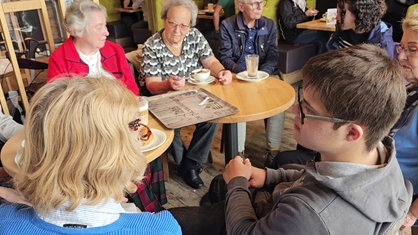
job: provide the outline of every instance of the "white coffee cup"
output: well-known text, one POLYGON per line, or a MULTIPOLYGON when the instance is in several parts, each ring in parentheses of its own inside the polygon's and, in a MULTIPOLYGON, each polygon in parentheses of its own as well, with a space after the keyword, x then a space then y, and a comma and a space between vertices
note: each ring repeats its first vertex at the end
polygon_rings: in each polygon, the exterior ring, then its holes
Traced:
POLYGON ((191 75, 192 79, 198 82, 203 82, 207 80, 210 76, 210 70, 208 69, 202 68, 204 69, 197 69, 192 71, 191 75))
POLYGON ((146 97, 141 96, 137 98, 139 99, 138 111, 138 117, 141 121, 140 122, 145 125, 148 125, 148 111, 149 107, 148 100, 147 101, 146 97))
POLYGON ((209 12, 213 12, 214 10, 214 4, 213 3, 209 3, 207 6, 208 13, 209 12))
POLYGON ((246 61, 246 66, 247 76, 250 77, 257 77, 258 72, 259 56, 255 54, 249 54, 251 55, 246 55, 245 59, 246 61))

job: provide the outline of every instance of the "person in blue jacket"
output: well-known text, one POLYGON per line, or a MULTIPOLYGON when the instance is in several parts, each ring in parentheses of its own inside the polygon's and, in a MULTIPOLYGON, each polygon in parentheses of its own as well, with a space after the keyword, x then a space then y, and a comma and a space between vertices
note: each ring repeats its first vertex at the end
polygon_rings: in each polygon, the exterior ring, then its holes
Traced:
MULTIPOLYGON (((220 28, 220 40, 219 55, 221 63, 229 70, 234 73, 239 73, 246 70, 245 56, 251 54, 255 54, 259 55, 259 63, 258 70, 263 71, 271 75, 278 73, 278 57, 277 34, 276 25, 273 20, 262 16, 263 7, 266 2, 262 1, 238 0, 236 3, 239 13, 228 18, 222 21, 220 28)), ((284 114, 279 114, 272 117, 265 119, 266 131, 267 138, 266 143, 268 151, 276 151, 280 148, 282 131, 284 122, 284 114)), ((246 123, 238 123, 238 151, 242 153, 245 149, 246 123)))

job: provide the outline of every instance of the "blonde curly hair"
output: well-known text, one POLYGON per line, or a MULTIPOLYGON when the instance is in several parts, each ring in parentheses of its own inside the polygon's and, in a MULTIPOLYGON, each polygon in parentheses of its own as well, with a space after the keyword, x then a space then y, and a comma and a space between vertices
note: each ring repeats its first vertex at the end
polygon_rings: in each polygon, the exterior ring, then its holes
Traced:
POLYGON ((82 199, 87 199, 92 206, 107 199, 122 200, 125 191, 132 192, 136 190, 135 180, 139 180, 144 173, 146 166, 146 162, 139 148, 135 134, 127 125, 137 117, 138 100, 120 81, 102 78, 62 78, 47 84, 38 91, 32 99, 25 126, 25 145, 21 162, 21 168, 15 179, 15 185, 18 191, 22 192, 38 213, 43 214, 68 202, 67 210, 72 211, 80 205, 82 199))

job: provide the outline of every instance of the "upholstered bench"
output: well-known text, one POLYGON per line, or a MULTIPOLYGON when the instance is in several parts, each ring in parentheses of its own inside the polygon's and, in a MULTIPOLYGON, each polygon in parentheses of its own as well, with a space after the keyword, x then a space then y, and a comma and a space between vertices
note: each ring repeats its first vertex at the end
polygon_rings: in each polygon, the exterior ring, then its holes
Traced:
POLYGON ((296 83, 301 80, 301 74, 300 70, 309 58, 313 57, 316 53, 316 46, 312 44, 307 44, 299 45, 289 44, 281 41, 280 40, 278 44, 279 54, 279 69, 282 73, 281 75, 282 79, 290 84, 296 83))
POLYGON ((315 55, 316 51, 316 46, 312 44, 303 44, 299 45, 289 44, 283 42, 279 42, 278 46, 279 52, 279 68, 282 73, 287 74, 295 71, 303 67, 303 66, 307 61, 310 58, 315 55))
POLYGON ((130 36, 130 31, 125 24, 121 21, 114 21, 116 22, 111 22, 107 23, 107 28, 109 33, 108 40, 109 40, 118 44, 122 46, 123 47, 128 47, 133 45, 132 40, 130 36))

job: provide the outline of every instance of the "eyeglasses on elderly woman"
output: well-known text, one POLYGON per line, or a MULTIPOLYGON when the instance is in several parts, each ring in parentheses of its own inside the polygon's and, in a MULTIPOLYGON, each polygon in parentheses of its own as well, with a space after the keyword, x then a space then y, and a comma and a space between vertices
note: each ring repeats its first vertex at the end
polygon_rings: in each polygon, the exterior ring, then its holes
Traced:
POLYGON ((300 85, 298 88, 298 94, 297 98, 299 110, 300 119, 302 126, 304 123, 305 118, 307 118, 325 121, 335 123, 349 123, 353 121, 350 121, 338 118, 333 117, 329 117, 317 115, 313 115, 304 113, 303 108, 303 99, 301 98, 303 95, 302 88, 300 85))
POLYGON ((176 28, 179 27, 181 31, 184 31, 182 32, 186 31, 190 29, 190 25, 184 24, 180 24, 170 20, 167 20, 168 25, 172 28, 176 28))
POLYGON ((395 46, 396 53, 399 54, 403 51, 407 57, 417 56, 418 44, 413 42, 411 43, 407 43, 406 47, 405 45, 404 47, 401 43, 397 43, 395 46))

